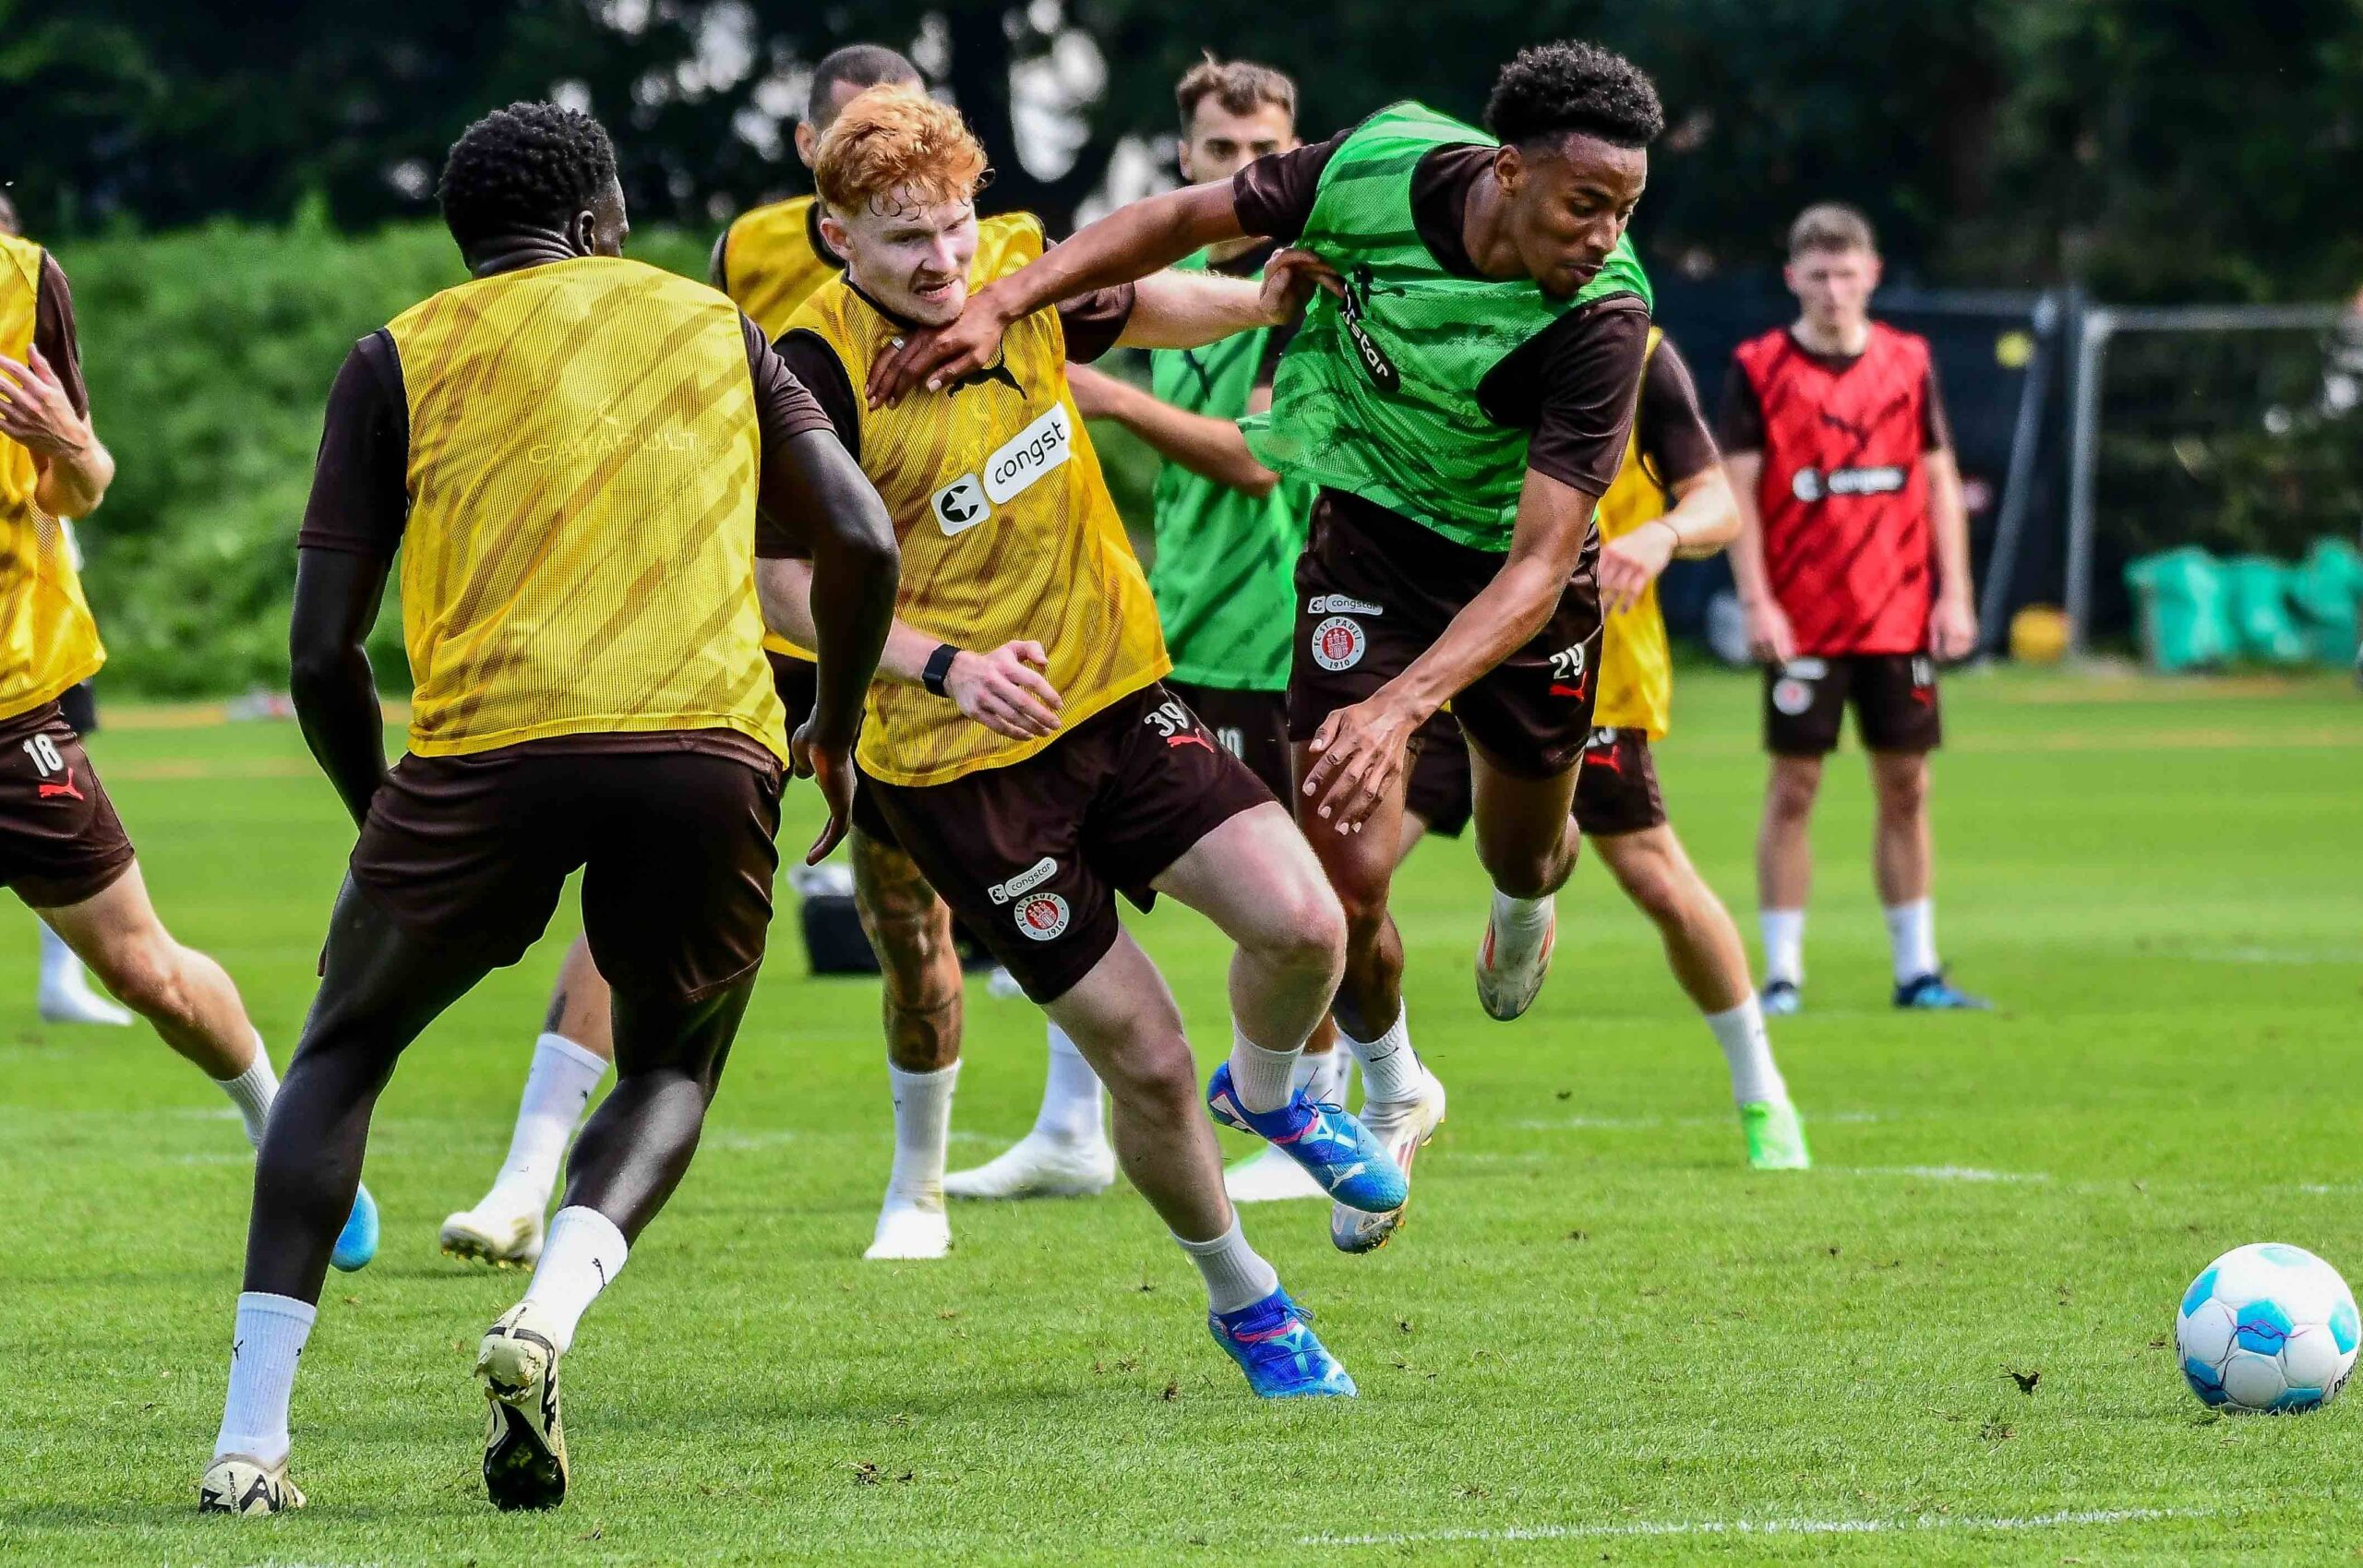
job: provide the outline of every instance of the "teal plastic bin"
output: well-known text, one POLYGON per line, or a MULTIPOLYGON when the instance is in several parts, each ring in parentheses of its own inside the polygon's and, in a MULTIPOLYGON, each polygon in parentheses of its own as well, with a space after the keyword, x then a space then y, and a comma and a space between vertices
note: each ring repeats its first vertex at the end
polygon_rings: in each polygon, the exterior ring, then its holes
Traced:
POLYGON ((2308 663, 2311 652, 2292 611, 2290 597, 2291 569, 2265 556, 2247 556, 2235 558, 2225 567, 2230 592, 2230 608, 2238 651, 2247 658, 2278 665, 2296 665, 2308 663))
POLYGON ((2229 661, 2237 644, 2230 612, 2230 592, 2224 569, 2204 551, 2192 545, 2131 560, 2125 569, 2126 581, 2139 609, 2140 632, 2145 655, 2152 667, 2165 674, 2213 666, 2229 661))
POLYGON ((2346 540, 2326 537, 2316 540, 2304 560, 2289 575, 2289 593, 2298 626, 2314 662, 2344 667, 2356 659, 2359 641, 2363 637, 2363 554, 2346 540))

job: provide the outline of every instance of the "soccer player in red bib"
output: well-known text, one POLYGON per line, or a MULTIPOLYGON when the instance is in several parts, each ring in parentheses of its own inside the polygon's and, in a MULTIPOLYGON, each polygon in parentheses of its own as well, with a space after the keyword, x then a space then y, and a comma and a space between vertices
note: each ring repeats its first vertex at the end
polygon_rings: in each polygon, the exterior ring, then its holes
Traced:
POLYGON ((1896 1006, 1921 1010, 1985 1007, 1945 981, 1934 941, 1928 755, 1941 741, 1936 665, 1972 653, 1976 639, 1963 495, 1927 341, 1870 319, 1867 307, 1881 269, 1869 223, 1853 209, 1828 203, 1807 209, 1791 227, 1786 281, 1802 306, 1796 322, 1742 344, 1728 381, 1720 431, 1744 522, 1730 553, 1755 655, 1765 664, 1765 743, 1773 759, 1757 852, 1768 1013, 1794 1013, 1801 1004, 1803 926, 1811 869, 1808 827, 1823 769, 1850 700, 1869 760, 1877 802, 1875 873, 1891 941, 1896 1006))

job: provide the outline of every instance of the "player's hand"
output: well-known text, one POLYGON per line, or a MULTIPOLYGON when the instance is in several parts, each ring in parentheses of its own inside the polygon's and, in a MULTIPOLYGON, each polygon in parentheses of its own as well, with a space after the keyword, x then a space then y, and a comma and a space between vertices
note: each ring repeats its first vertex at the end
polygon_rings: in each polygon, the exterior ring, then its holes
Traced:
POLYGON ((32 346, 26 363, 0 353, 0 434, 21 444, 45 461, 73 456, 87 448, 92 439, 89 424, 76 412, 62 382, 37 346, 32 346))
POLYGON ((797 729, 790 741, 793 776, 813 779, 829 808, 829 819, 805 856, 805 865, 817 865, 836 848, 847 832, 857 781, 849 743, 833 743, 815 736, 813 723, 810 719, 797 729))
POLYGON ((1745 605, 1745 622, 1749 652, 1757 660, 1777 664, 1785 664, 1795 656, 1794 636, 1789 619, 1778 604, 1768 599, 1745 605))
POLYGON ((944 689, 965 716, 1010 739, 1031 740, 1057 734, 1063 700, 1047 677, 1047 652, 1038 641, 1015 640, 984 653, 965 651, 955 655, 944 677, 944 689))
POLYGON ((1345 287, 1336 269, 1310 250, 1289 248, 1278 251, 1267 260, 1263 276, 1260 298, 1267 321, 1275 327, 1298 321, 1316 287, 1341 296, 1345 287))
POLYGON ((1967 658, 1975 652, 1978 640, 1978 627, 1975 615, 1965 595, 1940 594, 1932 610, 1930 624, 1930 652, 1938 663, 1949 663, 1967 658))
POLYGON ((1375 807, 1387 796, 1409 764, 1409 744, 1423 720, 1400 707, 1383 690, 1359 703, 1331 712, 1310 745, 1314 760, 1301 786, 1304 796, 1320 800, 1316 815, 1341 834, 1360 832, 1375 807))
POLYGON ((959 317, 942 327, 918 329, 906 337, 898 348, 874 361, 867 385, 867 401, 870 410, 893 406, 919 386, 935 391, 950 381, 990 365, 999 356, 1006 324, 990 286, 970 295, 959 317))
POLYGON ((1086 419, 1115 417, 1123 388, 1112 377, 1089 365, 1071 364, 1066 366, 1068 388, 1079 413, 1086 419))
POLYGON ((1666 568, 1673 555, 1679 539, 1673 525, 1655 520, 1602 545, 1597 571, 1603 614, 1613 616, 1632 607, 1666 568))

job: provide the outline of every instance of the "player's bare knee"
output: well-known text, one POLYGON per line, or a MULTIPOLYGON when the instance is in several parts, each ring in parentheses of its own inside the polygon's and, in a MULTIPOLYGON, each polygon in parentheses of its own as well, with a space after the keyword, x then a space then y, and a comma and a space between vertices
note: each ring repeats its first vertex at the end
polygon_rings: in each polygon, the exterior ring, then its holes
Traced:
POLYGON ((1817 792, 1820 770, 1816 766, 1810 769, 1783 767, 1774 770, 1767 796, 1767 813, 1769 817, 1788 821, 1801 821, 1810 817, 1817 792))
POLYGON ((138 938, 114 944, 99 952, 90 967, 107 989, 126 1006, 149 1020, 186 1021, 193 1005, 184 978, 177 946, 160 935, 156 938, 138 938))
POLYGON ((1516 850, 1486 852, 1481 844, 1481 861, 1496 890, 1512 898, 1535 899, 1555 892, 1567 880, 1573 867, 1574 856, 1563 846, 1555 855, 1516 850))
POLYGON ((1337 894, 1316 877, 1300 880, 1284 890, 1276 890, 1265 934, 1257 943, 1259 956, 1275 964, 1293 970, 1325 973, 1333 977, 1343 965, 1347 941, 1347 919, 1337 894))
POLYGON ((1879 816, 1889 822, 1910 822, 1925 812, 1928 796, 1928 774, 1924 760, 1916 758, 1884 761, 1875 771, 1875 790, 1879 816))

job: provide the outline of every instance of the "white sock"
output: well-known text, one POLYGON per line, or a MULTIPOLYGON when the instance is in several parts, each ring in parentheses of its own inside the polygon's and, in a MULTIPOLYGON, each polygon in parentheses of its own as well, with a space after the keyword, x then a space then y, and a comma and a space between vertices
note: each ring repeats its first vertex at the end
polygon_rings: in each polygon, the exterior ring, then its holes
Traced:
POLYGON ((1292 1074, 1301 1054, 1301 1047, 1289 1051, 1269 1050, 1247 1039, 1234 1020, 1234 1041, 1229 1059, 1233 1090, 1242 1108, 1260 1115, 1279 1109, 1289 1102, 1293 1090, 1292 1074))
POLYGON ((1236 1311, 1263 1299, 1279 1287, 1276 1270, 1245 1242, 1236 1215, 1222 1236, 1207 1241, 1193 1241, 1175 1236, 1176 1242, 1199 1268, 1207 1290, 1211 1311, 1218 1313, 1236 1311))
POLYGON ((1783 981, 1793 986, 1801 986, 1804 978, 1803 950, 1805 910, 1790 910, 1763 909, 1759 916, 1764 952, 1766 984, 1783 981))
POLYGON ((40 988, 44 995, 62 989, 75 988, 82 977, 82 967, 79 960, 60 936, 44 922, 37 922, 41 940, 40 988))
POLYGON ((952 1107, 960 1064, 956 1061, 943 1069, 912 1073, 888 1064, 894 1109, 895 1146, 889 1189, 889 1200, 898 1197, 940 1210, 943 1203, 942 1186, 952 1107))
POLYGON ((1339 1037, 1363 1070, 1365 1105, 1380 1101, 1415 1098, 1421 1084, 1421 1068, 1408 1035, 1408 1003, 1403 1003, 1394 1023, 1376 1040, 1364 1043, 1340 1027, 1339 1037))
POLYGON ((1937 971, 1939 966, 1934 937, 1933 898, 1924 898, 1883 909, 1890 943, 1894 979, 1900 985, 1937 971))
POLYGON ((1048 1069, 1043 1097, 1033 1131, 1042 1136, 1084 1147, 1104 1143, 1105 1092, 1103 1086, 1071 1038, 1055 1023, 1048 1023, 1048 1069))
POLYGON ((1771 1054, 1758 999, 1752 994, 1736 1006, 1704 1018, 1727 1059, 1735 1103, 1743 1106, 1753 1103, 1786 1103, 1786 1086, 1771 1054))
POLYGON ((214 1450, 215 1456, 241 1453, 270 1466, 286 1457, 290 1446, 289 1410, 298 1359, 318 1315, 315 1306, 279 1295, 248 1291, 237 1297, 232 1364, 224 1412, 214 1450))
POLYGON ((538 1215, 546 1209, 560 1174, 567 1147, 609 1064, 577 1043, 555 1032, 539 1035, 522 1096, 510 1145, 492 1191, 504 1207, 538 1215))
POLYGON ((627 1259, 629 1249, 621 1231, 605 1215, 592 1208, 577 1205, 560 1209, 549 1221, 545 1246, 522 1300, 535 1307, 536 1326, 549 1334, 561 1355, 569 1348, 580 1320, 593 1300, 618 1276, 627 1259))
POLYGON ((1318 1054, 1306 1053, 1301 1056, 1291 1075, 1292 1086, 1302 1090, 1315 1103, 1342 1105, 1351 1059, 1349 1050, 1334 1045, 1330 1050, 1318 1054))
POLYGON ((1539 935, 1550 923, 1554 906, 1553 894, 1529 899, 1513 897, 1495 889, 1493 894, 1493 919, 1497 929, 1506 933, 1515 931, 1530 937, 1539 935))
MULTIPOLYGON (((253 1059, 245 1071, 234 1078, 214 1080, 240 1111, 250 1144, 258 1149, 266 1127, 269 1110, 278 1088, 278 1081, 262 1042, 258 1035, 253 1059)), ((275 1300, 281 1298, 263 1298, 275 1300)))

